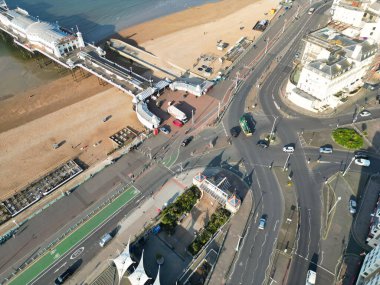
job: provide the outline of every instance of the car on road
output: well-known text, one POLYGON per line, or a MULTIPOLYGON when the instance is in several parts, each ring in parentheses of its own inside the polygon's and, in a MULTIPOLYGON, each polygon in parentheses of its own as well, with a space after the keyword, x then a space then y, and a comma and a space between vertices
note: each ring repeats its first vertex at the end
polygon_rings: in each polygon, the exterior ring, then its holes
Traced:
POLYGON ((268 148, 269 146, 269 142, 266 140, 259 140, 257 143, 257 145, 263 148, 268 148))
POLYGON ((367 117, 372 115, 371 112, 367 111, 368 110, 364 110, 362 111, 358 114, 362 117, 367 117))
POLYGON ((315 9, 316 8, 310 8, 308 12, 309 15, 312 15, 314 13, 315 9))
POLYGON ((193 137, 191 136, 187 138, 182 141, 181 146, 184 147, 186 146, 192 141, 193 137))
POLYGON ((355 199, 353 198, 352 197, 349 201, 349 211, 351 214, 355 214, 356 213, 357 203, 355 199))
POLYGON ((306 280, 306 285, 312 285, 316 284, 316 272, 312 270, 308 270, 306 280))
POLYGON ((380 84, 379 83, 375 84, 365 83, 363 86, 363 88, 365 88, 372 91, 377 90, 380 86, 380 84))
POLYGON ((300 54, 298 51, 295 55, 295 58, 299 58, 300 54))
POLYGON ((329 146, 322 146, 321 148, 320 146, 319 152, 322 153, 327 154, 331 154, 333 152, 333 148, 329 146))
POLYGON ((159 128, 160 131, 165 134, 169 134, 170 132, 170 130, 166 127, 163 127, 159 128))
POLYGON ((112 239, 113 237, 109 234, 111 233, 107 233, 105 234, 101 237, 101 238, 99 242, 99 244, 101 247, 105 247, 112 239))
POLYGON ((265 229, 266 223, 266 219, 267 218, 263 217, 261 218, 260 218, 259 222, 258 229, 263 230, 265 229))
POLYGON ((283 147, 283 152, 289 153, 293 153, 295 150, 294 146, 292 145, 287 145, 283 147))
POLYGON ((364 151, 356 151, 355 154, 355 158, 361 158, 368 159, 368 154, 364 151))
POLYGON ((175 119, 174 121, 173 119, 173 123, 172 121, 173 125, 180 127, 183 127, 184 123, 181 121, 177 119, 175 119))
POLYGON ((230 132, 232 137, 238 137, 238 136, 240 132, 240 128, 237 126, 232 128, 231 127, 230 132))
POLYGON ((370 166, 370 160, 365 158, 356 158, 355 160, 355 164, 361 166, 367 167, 370 166))

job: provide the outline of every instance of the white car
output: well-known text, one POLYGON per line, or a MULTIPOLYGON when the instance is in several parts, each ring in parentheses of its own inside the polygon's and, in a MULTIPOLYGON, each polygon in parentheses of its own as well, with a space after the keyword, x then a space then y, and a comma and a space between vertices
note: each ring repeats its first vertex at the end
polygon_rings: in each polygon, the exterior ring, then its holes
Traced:
POLYGON ((289 153, 293 153, 295 149, 294 148, 293 146, 284 146, 283 149, 284 152, 289 153))
POLYGON ((364 166, 366 167, 370 166, 370 161, 369 159, 361 158, 356 158, 355 160, 355 164, 360 166, 364 166))
POLYGON ((371 112, 367 111, 368 110, 364 110, 358 114, 362 117, 366 117, 371 116, 371 112))

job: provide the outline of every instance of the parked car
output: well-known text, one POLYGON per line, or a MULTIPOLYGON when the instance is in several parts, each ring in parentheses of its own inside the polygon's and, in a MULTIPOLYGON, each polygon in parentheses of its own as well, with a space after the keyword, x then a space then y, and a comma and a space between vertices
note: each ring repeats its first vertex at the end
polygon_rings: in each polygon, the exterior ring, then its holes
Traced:
POLYGON ((266 140, 259 140, 257 143, 257 145, 263 148, 268 148, 269 146, 269 142, 266 140))
POLYGON ((173 125, 180 127, 183 127, 184 123, 181 121, 177 119, 175 119, 174 121, 173 119, 173 123, 172 121, 173 125))
POLYGON ((355 158, 361 158, 368 159, 368 154, 364 151, 356 151, 355 154, 355 158))
POLYGON ((258 227, 260 230, 264 230, 266 225, 266 219, 267 218, 264 217, 260 218, 258 227))
POLYGON ((349 211, 351 214, 355 214, 356 213, 357 203, 355 199, 353 198, 352 197, 349 201, 349 211))
POLYGON ((162 127, 159 129, 162 133, 167 134, 171 133, 170 132, 170 130, 166 127, 162 127))
POLYGON ((355 164, 357 164, 357 165, 366 167, 370 166, 370 160, 365 158, 356 158, 355 160, 355 164))
POLYGON ((371 112, 367 111, 368 110, 364 110, 362 111, 358 114, 362 117, 367 117, 372 115, 371 112))
POLYGON ((294 146, 290 145, 287 145, 283 147, 283 151, 287 153, 293 153, 295 149, 294 146))
POLYGON ((295 58, 299 58, 300 54, 298 51, 295 55, 295 58))
POLYGON ((182 141, 181 146, 185 147, 186 146, 190 143, 193 138, 192 136, 191 136, 187 138, 182 141))
POLYGON ((324 146, 320 147, 319 151, 320 153, 331 154, 333 152, 333 148, 328 146, 324 146))

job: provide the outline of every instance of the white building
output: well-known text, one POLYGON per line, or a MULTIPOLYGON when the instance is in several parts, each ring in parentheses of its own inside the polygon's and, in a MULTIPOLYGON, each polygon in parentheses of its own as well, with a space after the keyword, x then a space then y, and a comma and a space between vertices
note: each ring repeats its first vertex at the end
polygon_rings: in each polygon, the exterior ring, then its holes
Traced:
POLYGON ((363 40, 353 39, 340 33, 333 29, 326 27, 310 34, 304 38, 305 45, 303 54, 301 60, 301 70, 298 82, 293 83, 289 82, 286 92, 289 99, 296 104, 311 111, 322 110, 326 108, 336 108, 341 102, 341 96, 357 89, 363 84, 363 78, 370 66, 374 58, 378 48, 376 43, 372 40, 363 40))
MULTIPOLYGON (((359 38, 370 38, 378 42, 380 41, 380 4, 377 0, 363 1, 356 1, 334 0, 331 10, 332 16, 332 20, 348 24, 350 32, 356 31, 353 35, 359 38)), ((342 33, 346 34, 346 31, 342 31, 342 33)))
POLYGON ((137 117, 142 124, 147 128, 152 130, 153 129, 158 128, 159 124, 160 124, 161 120, 149 110, 147 104, 144 102, 140 102, 135 105, 136 107, 136 113, 137 117))
POLYGON ((369 246, 373 247, 373 248, 380 244, 380 197, 379 197, 377 202, 376 207, 372 215, 371 216, 370 230, 368 236, 366 240, 369 246))
POLYGON ((189 81, 175 81, 169 85, 170 89, 174 91, 177 90, 185 91, 196 96, 201 96, 205 94, 211 89, 214 84, 213 82, 205 80, 206 81, 194 83, 189 81))
POLYGON ((377 246, 369 252, 366 256, 363 262, 356 285, 376 285, 380 284, 380 246, 377 246))
POLYGON ((26 11, 19 8, 12 10, 5 10, 0 13, 0 23, 10 30, 11 32, 19 37, 17 40, 22 43, 26 41, 31 48, 38 48, 47 52, 59 58, 78 48, 85 46, 82 35, 79 31, 75 34, 69 34, 65 32, 56 24, 45 22, 33 17, 26 11))

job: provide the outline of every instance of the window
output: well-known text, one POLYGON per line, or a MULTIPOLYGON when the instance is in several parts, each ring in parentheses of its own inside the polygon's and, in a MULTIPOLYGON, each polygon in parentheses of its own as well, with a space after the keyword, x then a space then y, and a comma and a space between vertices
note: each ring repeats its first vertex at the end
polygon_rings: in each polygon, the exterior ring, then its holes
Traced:
POLYGON ((376 30, 376 27, 373 27, 372 30, 376 30))
POLYGON ((373 33, 373 32, 371 32, 370 34, 372 37, 373 33))

